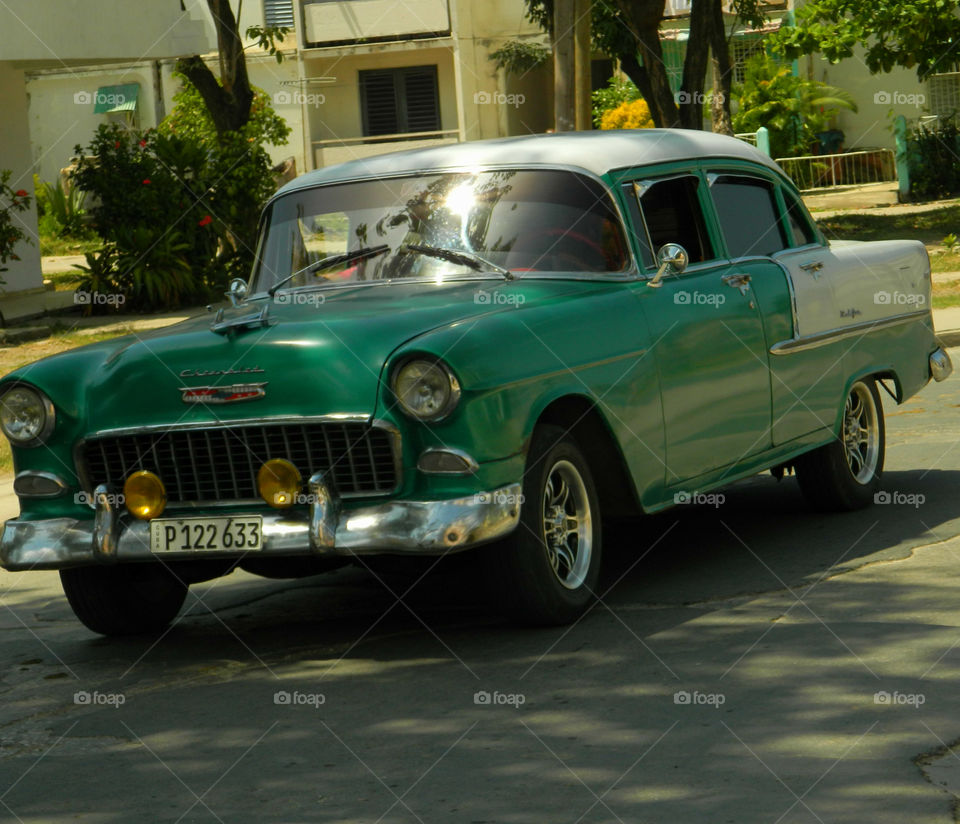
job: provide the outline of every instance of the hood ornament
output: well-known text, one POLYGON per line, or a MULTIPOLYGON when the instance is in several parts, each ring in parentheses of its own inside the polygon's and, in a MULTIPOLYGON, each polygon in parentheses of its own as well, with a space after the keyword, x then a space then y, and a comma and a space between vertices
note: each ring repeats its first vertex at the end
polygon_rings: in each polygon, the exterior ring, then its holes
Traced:
POLYGON ((248 383, 218 386, 181 387, 182 399, 185 403, 222 404, 253 400, 264 397, 266 383, 248 383))

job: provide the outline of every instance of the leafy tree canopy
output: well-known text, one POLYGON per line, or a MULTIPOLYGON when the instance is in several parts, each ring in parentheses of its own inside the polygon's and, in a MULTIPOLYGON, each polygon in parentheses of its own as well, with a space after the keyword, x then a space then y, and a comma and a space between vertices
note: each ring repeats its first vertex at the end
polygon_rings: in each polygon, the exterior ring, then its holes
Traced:
POLYGON ((771 38, 774 50, 792 59, 802 55, 819 52, 833 63, 852 56, 857 45, 864 47, 866 64, 872 73, 888 72, 895 67, 915 68, 920 80, 937 71, 950 71, 950 66, 960 59, 960 19, 956 0, 881 0, 867 3, 860 0, 812 0, 796 10, 796 26, 783 28, 771 38))

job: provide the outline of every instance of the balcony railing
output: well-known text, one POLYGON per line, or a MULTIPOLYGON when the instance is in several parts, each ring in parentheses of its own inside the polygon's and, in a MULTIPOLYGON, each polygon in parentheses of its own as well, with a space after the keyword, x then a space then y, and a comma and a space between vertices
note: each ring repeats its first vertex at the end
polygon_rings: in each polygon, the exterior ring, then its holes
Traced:
POLYGON ((316 168, 399 150, 422 148, 459 141, 459 131, 454 129, 427 132, 405 133, 312 141, 312 146, 316 168))

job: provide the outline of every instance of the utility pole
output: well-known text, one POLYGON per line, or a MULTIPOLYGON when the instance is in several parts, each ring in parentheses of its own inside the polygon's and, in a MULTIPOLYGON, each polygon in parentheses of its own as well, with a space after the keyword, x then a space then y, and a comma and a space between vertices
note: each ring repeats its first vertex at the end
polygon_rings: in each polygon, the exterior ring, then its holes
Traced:
POLYGON ((555 131, 559 132, 573 130, 577 127, 576 108, 576 96, 577 86, 576 75, 575 8, 578 0, 555 0, 553 27, 554 76, 555 131))
POLYGON ((575 70, 576 74, 575 97, 575 121, 577 130, 589 130, 591 126, 591 94, 592 88, 591 57, 591 8, 592 0, 575 0, 575 70))

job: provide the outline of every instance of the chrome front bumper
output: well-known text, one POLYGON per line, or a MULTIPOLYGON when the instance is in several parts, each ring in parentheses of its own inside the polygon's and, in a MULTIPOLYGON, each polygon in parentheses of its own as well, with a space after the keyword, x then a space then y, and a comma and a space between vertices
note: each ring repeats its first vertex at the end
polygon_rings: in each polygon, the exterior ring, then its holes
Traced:
MULTIPOLYGON (((263 514, 263 548, 247 554, 259 557, 300 555, 339 556, 386 553, 436 555, 466 549, 504 536, 515 528, 519 519, 521 486, 516 484, 462 498, 436 501, 397 501, 342 511, 335 495, 316 477, 309 484, 311 502, 306 511, 278 510, 263 514)), ((157 559, 150 549, 149 525, 117 510, 106 487, 99 487, 95 493, 96 507, 94 520, 63 518, 30 521, 15 519, 7 521, 0 539, 0 566, 8 570, 53 569, 76 565, 157 559)), ((236 552, 164 552, 162 557, 182 559, 238 556, 236 552)))

